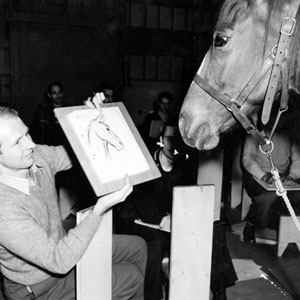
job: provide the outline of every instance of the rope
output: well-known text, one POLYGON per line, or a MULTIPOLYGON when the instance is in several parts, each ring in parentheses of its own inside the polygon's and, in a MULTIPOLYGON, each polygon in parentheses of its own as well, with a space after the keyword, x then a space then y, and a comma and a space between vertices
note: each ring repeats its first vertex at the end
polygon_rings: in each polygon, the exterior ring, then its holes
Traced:
POLYGON ((288 210, 297 229, 300 234, 300 225, 299 221, 291 204, 287 195, 287 191, 286 190, 283 186, 282 182, 280 178, 278 170, 275 168, 274 167, 271 171, 271 173, 273 177, 276 188, 276 193, 277 195, 282 197, 288 210))
POLYGON ((298 231, 300 235, 300 225, 299 221, 291 204, 287 195, 287 192, 282 183, 278 170, 275 166, 272 158, 270 154, 273 150, 273 142, 269 140, 266 142, 271 146, 271 150, 267 151, 263 151, 261 147, 260 146, 260 151, 265 154, 269 160, 271 167, 271 172, 276 188, 276 193, 277 195, 282 197, 287 208, 298 231))

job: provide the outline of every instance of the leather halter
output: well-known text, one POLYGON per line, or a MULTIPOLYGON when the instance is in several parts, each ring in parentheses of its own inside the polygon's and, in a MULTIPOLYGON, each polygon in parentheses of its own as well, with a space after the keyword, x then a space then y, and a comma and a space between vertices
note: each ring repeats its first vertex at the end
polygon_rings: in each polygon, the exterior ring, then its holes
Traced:
POLYGON ((234 116, 241 124, 247 132, 255 137, 259 142, 259 144, 264 144, 265 140, 264 136, 258 131, 253 123, 241 110, 242 106, 252 91, 261 79, 263 78, 267 71, 271 68, 273 64, 273 60, 271 56, 268 56, 262 65, 254 74, 250 79, 240 94, 236 99, 231 99, 214 88, 206 81, 197 74, 194 76, 193 81, 202 89, 214 99, 223 105, 227 110, 231 112, 234 116))
MULTIPOLYGON (((250 79, 240 94, 236 99, 231 99, 214 88, 206 81, 197 74, 194 76, 193 81, 202 89, 214 99, 223 105, 226 109, 232 113, 235 118, 239 121, 246 131, 256 139, 260 145, 265 144, 272 136, 282 113, 287 110, 288 94, 288 79, 287 62, 285 58, 287 53, 289 39, 293 34, 296 23, 295 17, 285 17, 282 23, 278 44, 274 46, 270 54, 250 79), (264 135, 263 132, 259 132, 253 123, 241 110, 244 103, 259 81, 263 79, 264 76, 271 67, 272 67, 270 78, 268 85, 263 109, 262 118, 263 124, 267 124, 269 120, 271 110, 280 76, 282 78, 281 103, 280 108, 278 112, 277 117, 269 138, 264 135)), ((291 5, 289 15, 296 16, 300 3, 294 2, 294 5, 291 5)))

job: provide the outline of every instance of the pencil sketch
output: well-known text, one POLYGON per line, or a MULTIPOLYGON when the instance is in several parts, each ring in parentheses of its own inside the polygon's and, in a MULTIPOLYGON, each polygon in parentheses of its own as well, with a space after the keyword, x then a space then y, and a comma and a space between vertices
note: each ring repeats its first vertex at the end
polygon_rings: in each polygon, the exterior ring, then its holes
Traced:
POLYGON ((94 144, 95 138, 99 138, 102 142, 102 144, 105 154, 106 159, 111 160, 111 157, 109 149, 109 145, 110 145, 119 151, 123 150, 124 148, 124 144, 120 138, 118 136, 105 121, 104 116, 102 109, 99 110, 99 115, 95 118, 89 123, 87 131, 88 141, 92 148, 94 144))
POLYGON ((149 170, 149 165, 130 130, 118 106, 114 107, 101 107, 101 114, 99 108, 79 110, 75 110, 68 114, 68 120, 84 150, 95 171, 102 182, 108 182, 117 178, 124 178, 125 174, 132 175, 149 170))

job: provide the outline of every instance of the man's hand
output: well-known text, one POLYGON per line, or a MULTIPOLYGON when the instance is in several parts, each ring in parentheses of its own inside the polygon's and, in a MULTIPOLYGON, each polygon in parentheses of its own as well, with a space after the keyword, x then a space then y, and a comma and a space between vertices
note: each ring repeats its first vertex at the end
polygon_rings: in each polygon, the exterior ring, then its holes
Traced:
POLYGON ((273 184, 274 182, 273 178, 271 173, 267 173, 265 174, 261 177, 261 181, 262 180, 269 184, 273 184))
POLYGON ((290 176, 288 175, 283 177, 282 176, 281 180, 284 186, 285 185, 291 185, 295 184, 295 180, 290 176))
POLYGON ((97 93, 92 97, 88 97, 88 99, 83 103, 86 105, 90 108, 95 108, 99 111, 101 111, 101 105, 103 102, 105 98, 104 94, 101 92, 102 93, 97 93))
POLYGON ((132 192, 133 188, 129 181, 128 175, 126 175, 125 180, 125 186, 121 189, 120 190, 104 196, 99 198, 95 206, 94 207, 93 212, 98 215, 104 215, 105 212, 115 205, 121 202, 125 201, 126 197, 132 192))
POLYGON ((171 218, 170 214, 167 214, 167 215, 163 217, 159 225, 160 228, 166 230, 166 231, 170 231, 171 229, 171 218))

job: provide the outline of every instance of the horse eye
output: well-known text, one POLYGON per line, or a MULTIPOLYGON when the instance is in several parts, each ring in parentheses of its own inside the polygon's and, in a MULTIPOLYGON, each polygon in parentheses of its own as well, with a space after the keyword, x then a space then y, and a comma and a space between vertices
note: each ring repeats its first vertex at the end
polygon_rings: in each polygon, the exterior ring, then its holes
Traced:
POLYGON ((109 131, 110 131, 110 128, 107 127, 106 130, 109 131))
POLYGON ((228 38, 224 36, 221 36, 217 35, 214 40, 214 46, 217 47, 222 47, 226 45, 227 44, 228 38))

